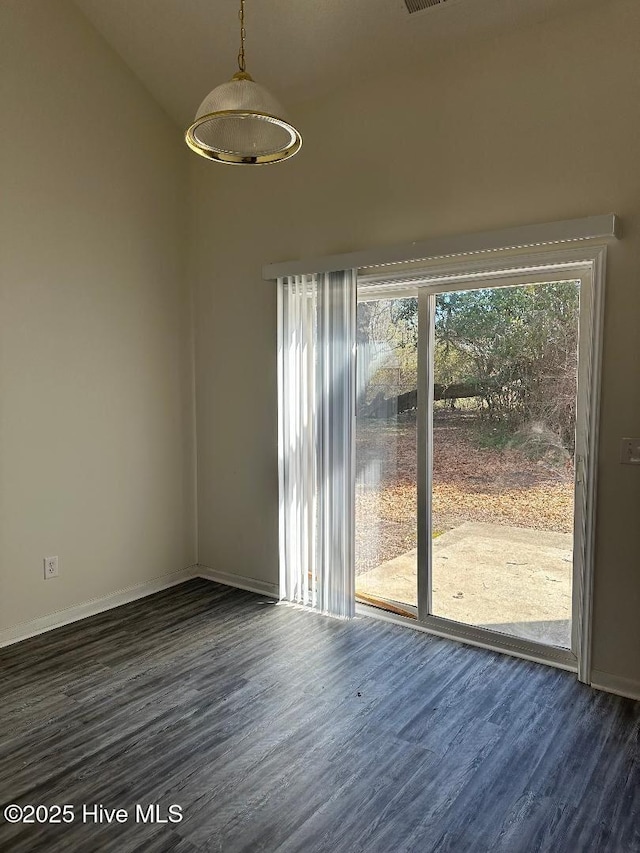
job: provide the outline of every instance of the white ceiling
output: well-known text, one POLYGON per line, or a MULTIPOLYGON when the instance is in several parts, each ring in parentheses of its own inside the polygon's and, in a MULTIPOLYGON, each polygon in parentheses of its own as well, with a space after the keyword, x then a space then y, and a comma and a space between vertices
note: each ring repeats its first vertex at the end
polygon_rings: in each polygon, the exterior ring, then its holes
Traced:
MULTIPOLYGON (((426 53, 461 49, 465 38, 476 36, 497 36, 513 27, 534 26, 538 21, 588 5, 595 0, 447 0, 445 4, 409 15, 402 0, 246 0, 247 68, 255 79, 270 88, 287 107, 307 99, 327 94, 347 80, 361 80, 385 73, 385 69, 411 68, 426 53)), ((201 100, 214 86, 230 78, 237 68, 238 32, 238 0, 74 0, 80 8, 123 58, 161 105, 181 126, 189 124, 201 100)))

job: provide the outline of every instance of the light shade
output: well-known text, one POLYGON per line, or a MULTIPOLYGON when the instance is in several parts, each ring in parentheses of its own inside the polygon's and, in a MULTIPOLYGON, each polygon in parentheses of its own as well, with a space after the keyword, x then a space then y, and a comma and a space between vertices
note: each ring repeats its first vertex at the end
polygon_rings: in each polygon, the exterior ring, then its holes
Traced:
POLYGON ((232 164, 267 164, 279 162, 292 156, 300 149, 302 142, 300 134, 286 119, 281 105, 265 88, 254 82, 247 72, 238 72, 230 81, 219 86, 207 95, 199 107, 195 120, 186 133, 186 141, 191 149, 202 156, 215 161, 232 164))

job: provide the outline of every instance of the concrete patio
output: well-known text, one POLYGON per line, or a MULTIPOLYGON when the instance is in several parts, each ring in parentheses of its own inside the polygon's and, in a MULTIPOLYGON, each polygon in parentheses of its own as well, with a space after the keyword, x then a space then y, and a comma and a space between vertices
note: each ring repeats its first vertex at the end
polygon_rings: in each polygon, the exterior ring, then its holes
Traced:
MULTIPOLYGON (((568 648, 571 644, 572 538, 569 534, 491 524, 466 522, 433 540, 433 611, 435 615, 461 622, 485 627, 523 638, 568 648)), ((356 591, 374 597, 413 605, 417 605, 417 553, 414 549, 356 577, 356 591)))

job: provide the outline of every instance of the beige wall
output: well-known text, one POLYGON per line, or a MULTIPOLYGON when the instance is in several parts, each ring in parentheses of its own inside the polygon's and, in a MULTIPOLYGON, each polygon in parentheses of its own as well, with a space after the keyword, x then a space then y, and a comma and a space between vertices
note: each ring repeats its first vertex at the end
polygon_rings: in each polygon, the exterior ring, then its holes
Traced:
POLYGON ((0 5, 0 267, 0 629, 179 570, 195 562, 193 407, 189 304, 184 268, 187 155, 179 132, 69 0, 1 0, 0 5), (59 555, 60 578, 44 582, 42 557, 59 555))
POLYGON ((277 518, 275 312, 275 286, 261 282, 262 263, 404 242, 432 237, 612 212, 622 216, 626 236, 610 249, 605 324, 602 428, 600 449, 595 607, 594 668, 625 678, 640 680, 640 470, 618 464, 619 437, 640 434, 640 163, 640 4, 635 0, 611 0, 576 16, 559 18, 496 40, 477 44, 409 73, 344 91, 294 112, 306 142, 300 155, 288 164, 256 170, 225 169, 192 157, 191 190, 194 210, 191 270, 196 292, 197 404, 200 562, 220 570, 277 583, 277 518))

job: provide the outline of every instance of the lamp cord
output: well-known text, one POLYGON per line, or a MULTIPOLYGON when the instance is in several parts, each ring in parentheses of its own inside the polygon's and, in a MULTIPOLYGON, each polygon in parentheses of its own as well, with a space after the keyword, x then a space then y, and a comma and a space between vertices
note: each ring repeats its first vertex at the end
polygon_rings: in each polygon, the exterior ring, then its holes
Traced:
POLYGON ((244 6, 245 0, 240 0, 239 21, 240 19, 240 36, 241 40, 240 49, 238 55, 238 64, 240 71, 244 73, 246 70, 245 55, 245 40, 246 32, 244 22, 244 6))

